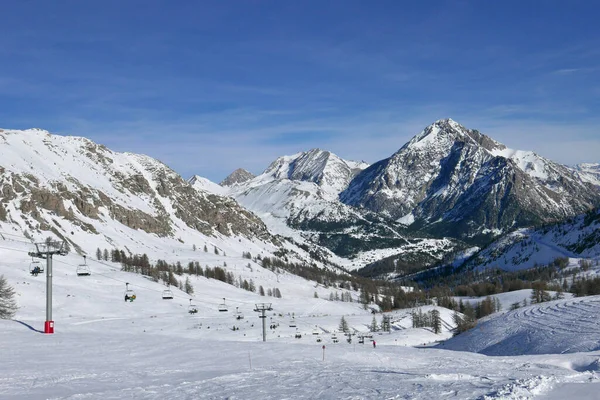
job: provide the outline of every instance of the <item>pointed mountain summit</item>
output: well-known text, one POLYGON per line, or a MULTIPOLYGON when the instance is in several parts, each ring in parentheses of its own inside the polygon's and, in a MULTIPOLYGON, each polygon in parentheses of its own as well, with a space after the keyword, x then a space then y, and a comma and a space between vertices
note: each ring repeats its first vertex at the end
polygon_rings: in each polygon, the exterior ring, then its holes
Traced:
POLYGON ((245 169, 239 168, 234 171, 228 176, 219 184, 222 186, 227 187, 246 182, 254 178, 256 176, 245 169))
POLYGON ((287 179, 297 181, 314 182, 327 192, 337 194, 346 188, 351 179, 359 172, 369 165, 365 163, 345 160, 330 152, 319 149, 311 149, 310 151, 298 153, 294 155, 281 157, 274 161, 265 171, 263 175, 275 179, 287 179))
POLYGON ((416 222, 413 228, 424 228, 434 233, 468 239, 491 233, 497 233, 517 227, 550 222, 587 211, 600 201, 600 192, 591 185, 582 181, 572 169, 543 158, 532 152, 512 150, 476 130, 468 129, 450 119, 438 120, 426 128, 390 157, 374 164, 357 175, 340 195, 341 202, 383 214, 408 223, 416 222))

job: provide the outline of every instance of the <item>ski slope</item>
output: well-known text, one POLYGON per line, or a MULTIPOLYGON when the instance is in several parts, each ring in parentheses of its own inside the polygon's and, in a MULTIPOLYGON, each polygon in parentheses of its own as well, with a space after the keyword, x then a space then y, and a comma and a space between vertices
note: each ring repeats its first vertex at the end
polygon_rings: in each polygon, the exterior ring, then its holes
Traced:
MULTIPOLYGON (((578 398, 595 398, 598 388, 597 375, 600 353, 591 346, 576 348, 590 352, 563 354, 563 343, 568 336, 576 343, 578 318, 561 318, 561 313, 593 312, 600 300, 591 297, 581 304, 572 300, 525 308, 497 317, 500 322, 495 329, 514 329, 527 323, 534 324, 531 329, 547 333, 546 313, 557 314, 553 321, 566 331, 547 347, 551 354, 492 357, 471 352, 441 350, 429 346, 451 337, 452 311, 441 308, 443 332, 437 335, 427 329, 413 329, 409 309, 391 312, 392 329, 390 333, 373 333, 374 347, 367 336, 364 345, 358 342, 359 334, 367 334, 374 315, 359 304, 327 300, 330 293, 340 289, 327 288, 286 273, 275 274, 254 265, 251 269, 229 257, 201 261, 215 267, 227 260, 227 269, 266 288, 279 287, 283 298, 263 296, 211 279, 190 277, 196 293, 191 297, 199 312, 194 314, 187 313, 190 296, 173 287, 174 300, 162 300, 161 295, 166 287, 137 274, 122 272, 117 264, 89 259, 92 276, 76 277, 75 269, 80 260, 76 255, 54 257, 53 318, 55 322, 55 335, 40 334, 45 318, 45 276, 32 277, 29 273, 29 257, 17 243, 0 242, 0 272, 16 290, 19 309, 14 321, 0 320, 0 398, 5 399, 298 399, 498 399, 557 398, 565 391, 578 394, 578 398), (263 302, 272 303, 273 310, 267 313, 267 342, 262 342, 262 329, 254 305, 263 302), (349 344, 338 330, 342 315, 356 334, 349 344), (129 282, 137 297, 134 302, 123 302, 124 282, 129 282), (228 312, 217 311, 224 298, 228 312), (244 314, 244 319, 234 319, 236 309, 244 314)), ((584 331, 592 339, 594 326, 591 318, 584 331)), ((435 307, 427 306, 421 309, 425 313, 435 307)), ((381 314, 376 314, 376 323, 381 323, 381 314)))
POLYGON ((541 354, 591 352, 600 350, 600 322, 598 316, 600 309, 600 296, 588 296, 588 297, 565 299, 537 304, 517 309, 479 323, 475 329, 458 336, 443 344, 442 348, 476 352, 483 354, 498 356, 528 354, 541 354))

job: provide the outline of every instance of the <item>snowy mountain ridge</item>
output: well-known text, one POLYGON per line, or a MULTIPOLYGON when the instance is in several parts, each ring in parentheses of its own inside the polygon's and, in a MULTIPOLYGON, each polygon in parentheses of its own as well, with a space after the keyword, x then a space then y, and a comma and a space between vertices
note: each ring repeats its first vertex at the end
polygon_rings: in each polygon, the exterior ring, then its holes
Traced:
MULTIPOLYGON (((340 244, 349 250, 343 256, 358 257, 359 264, 369 264, 377 260, 406 253, 407 225, 414 238, 428 236, 441 239, 452 237, 467 241, 477 246, 518 227, 556 221, 585 212, 600 202, 600 191, 582 179, 576 170, 550 161, 532 152, 510 149, 476 130, 467 129, 450 118, 434 122, 413 138, 390 157, 370 165, 346 161, 329 152, 317 149, 278 158, 260 175, 232 188, 229 193, 247 208, 259 214, 271 229, 286 236, 302 237, 310 242, 323 245, 340 255, 340 244), (372 237, 375 225, 381 236, 390 234, 398 240, 384 244, 378 240, 365 241, 357 248, 351 241, 372 237), (380 221, 373 225, 373 219, 380 221)), ((438 257, 458 249, 440 242, 438 257)))
POLYGON ((241 256, 242 252, 271 254, 284 246, 296 254, 303 253, 297 260, 309 261, 310 257, 302 250, 271 235, 262 221, 231 198, 213 193, 221 187, 203 178, 195 177, 191 185, 163 163, 144 155, 114 152, 85 138, 53 135, 41 129, 22 130, 0 130, 0 231, 41 242, 50 235, 67 241, 73 250, 81 254, 92 254, 97 248, 126 249, 131 253, 147 253, 153 259, 169 257, 176 253, 174 249, 209 246, 241 256))
POLYGON ((345 160, 330 152, 317 149, 313 149, 306 152, 302 152, 291 156, 283 156, 274 161, 263 173, 257 181, 262 182, 273 180, 287 179, 297 181, 314 182, 320 187, 324 194, 330 200, 336 199, 338 195, 348 184, 353 177, 359 172, 368 166, 368 163, 349 161, 345 160))
POLYGON ((475 130, 467 129, 450 119, 435 121, 390 157, 375 163, 358 174, 340 196, 341 201, 347 204, 385 214, 393 218, 409 222, 417 222, 416 226, 432 232, 466 239, 489 236, 489 232, 500 232, 537 223, 555 221, 587 211, 600 201, 600 191, 580 179, 573 169, 550 161, 531 152, 512 150, 475 130))

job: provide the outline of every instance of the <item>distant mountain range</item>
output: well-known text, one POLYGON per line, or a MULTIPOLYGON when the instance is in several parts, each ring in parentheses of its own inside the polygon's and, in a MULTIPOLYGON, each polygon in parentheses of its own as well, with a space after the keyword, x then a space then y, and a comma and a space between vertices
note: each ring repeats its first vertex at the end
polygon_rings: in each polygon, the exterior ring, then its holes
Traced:
MULTIPOLYGON (((56 136, 40 130, 0 130, 0 229, 38 238, 50 231, 86 253, 90 244, 139 246, 145 235, 186 244, 244 241, 273 252, 286 247, 299 260, 334 263, 370 276, 397 277, 475 252, 508 233, 528 227, 557 223, 587 212, 600 205, 600 164, 583 164, 573 168, 556 163, 530 152, 510 149, 475 130, 465 128, 450 118, 432 123, 388 158, 372 164, 345 160, 328 151, 315 149, 276 159, 258 177, 242 169, 237 170, 219 184, 198 176, 185 180, 165 165, 147 156, 114 152, 85 138, 56 136)), ((479 262, 485 263, 493 258, 481 250, 479 262)))
MULTIPOLYGON (((396 266, 409 264, 430 265, 472 246, 481 246, 506 233, 518 228, 555 222, 586 212, 600 203, 599 164, 587 164, 572 168, 551 161, 532 152, 510 149, 475 130, 467 129, 451 119, 445 119, 428 126, 391 156, 372 165, 344 160, 329 152, 317 149, 278 158, 259 176, 241 181, 229 187, 229 194, 245 207, 259 215, 273 231, 289 236, 295 235, 328 248, 341 256, 353 258, 351 269, 370 264, 382 258, 393 258, 396 266)), ((396 267, 398 271, 407 269, 396 267)))

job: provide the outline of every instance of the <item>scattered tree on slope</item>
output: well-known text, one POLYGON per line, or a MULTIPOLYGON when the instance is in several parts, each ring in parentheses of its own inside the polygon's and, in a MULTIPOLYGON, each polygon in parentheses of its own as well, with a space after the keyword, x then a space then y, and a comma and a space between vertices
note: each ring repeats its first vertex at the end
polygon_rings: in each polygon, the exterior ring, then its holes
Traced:
POLYGON ((15 294, 14 290, 8 283, 4 275, 0 275, 0 319, 10 319, 15 315, 18 308, 16 302, 14 298, 15 294))

